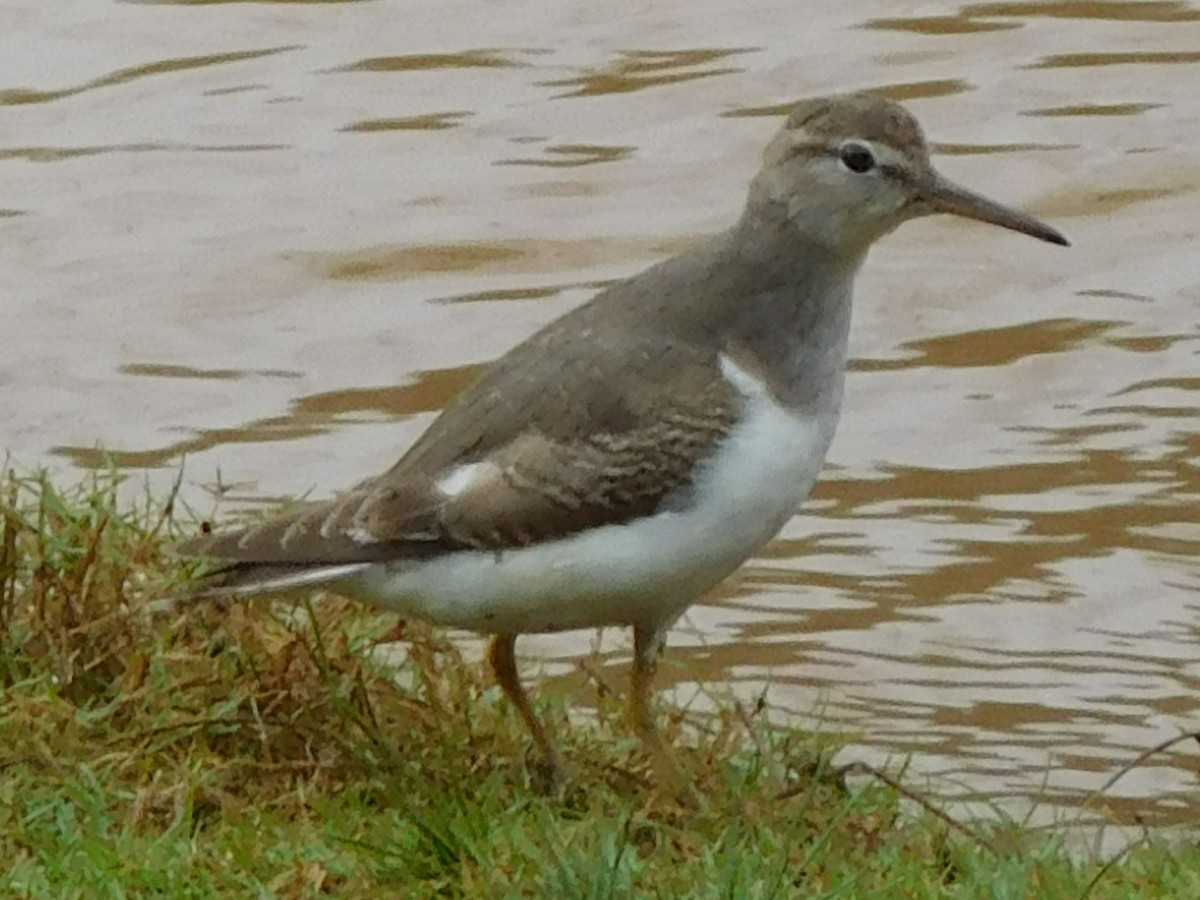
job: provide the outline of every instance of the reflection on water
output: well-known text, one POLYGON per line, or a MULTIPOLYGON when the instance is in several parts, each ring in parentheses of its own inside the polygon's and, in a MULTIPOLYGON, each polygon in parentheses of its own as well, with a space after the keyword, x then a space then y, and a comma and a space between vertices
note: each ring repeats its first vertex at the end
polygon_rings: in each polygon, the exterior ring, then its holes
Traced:
POLYGON ((569 78, 541 82, 550 87, 571 87, 576 89, 557 96, 564 97, 583 97, 607 94, 627 93, 697 79, 738 73, 743 69, 708 65, 733 56, 754 52, 752 48, 735 49, 693 49, 678 51, 621 51, 616 60, 597 70, 569 78))
POLYGON ((1033 152, 1078 149, 1077 145, 1063 144, 1012 143, 1006 144, 971 144, 934 142, 931 146, 934 153, 939 155, 960 156, 966 156, 1011 153, 1023 154, 1033 152))
MULTIPOLYGON (((422 373, 411 385, 359 388, 301 397, 291 403, 287 414, 269 417, 227 428, 205 430, 161 448, 139 451, 59 446, 50 450, 84 469, 111 465, 132 469, 149 469, 175 465, 184 457, 227 445, 298 440, 327 432, 337 427, 374 421, 405 418, 414 414, 439 410, 464 389, 479 375, 482 365, 470 365, 455 369, 422 373)), ((125 373, 161 377, 226 379, 226 371, 198 373, 188 367, 126 366, 125 373)), ((261 377, 295 377, 295 373, 269 371, 252 373, 261 377)), ((235 378, 245 377, 245 372, 228 376, 235 378)))
POLYGON ((559 295, 570 290, 583 290, 593 294, 608 286, 611 281, 597 281, 522 288, 488 290, 434 299, 429 302, 436 303, 463 303, 499 301, 542 300, 559 295))
POLYGON ((883 30, 905 31, 928 35, 956 35, 1020 28, 1020 23, 989 21, 967 16, 965 12, 961 14, 952 16, 936 16, 901 18, 886 18, 872 19, 863 23, 862 27, 883 30))
POLYGON ((1182 0, 1094 0, 1088 3, 1077 0, 1048 0, 1048 2, 995 2, 972 4, 963 8, 962 14, 971 17, 997 16, 1002 17, 1050 17, 1068 19, 1086 19, 1129 22, 1179 22, 1200 21, 1200 13, 1182 0))
POLYGON ((864 28, 912 32, 925 35, 960 35, 1020 28, 1023 23, 1003 20, 1026 18, 1088 19, 1127 22, 1163 23, 1200 21, 1200 11, 1193 9, 1188 3, 1169 0, 1135 0, 1131 2, 1075 2, 1071 0, 1044 0, 1033 3, 992 2, 965 5, 950 15, 870 19, 863 23, 864 28))
POLYGON ((419 54, 370 58, 359 61, 336 70, 344 72, 414 72, 444 69, 505 68, 522 65, 499 51, 477 49, 455 53, 419 54))
MULTIPOLYGON (((0 63, 0 291, 6 315, 0 366, 0 445, 22 465, 93 466, 109 460, 166 488, 186 456, 185 501, 213 482, 240 484, 233 507, 277 496, 326 495, 387 467, 488 360, 606 284, 672 254, 736 217, 763 143, 798 97, 869 86, 914 106, 948 175, 1064 226, 1075 245, 1065 253, 965 223, 932 220, 907 226, 873 252, 860 282, 845 416, 814 499, 777 540, 681 623, 661 671, 677 702, 698 708, 764 692, 776 709, 851 735, 847 754, 877 762, 913 754, 907 777, 968 797, 1077 805, 1125 761, 1200 719, 1200 455, 1195 195, 1200 186, 1200 110, 1189 65, 1200 61, 1200 10, 1185 2, 922 3, 918 16, 898 16, 896 4, 644 4, 619 13, 594 5, 525 0, 473 18, 431 7, 410 18, 371 2, 254 3, 162 0, 98 6, 77 22, 78 8, 27 3, 9 25, 10 52, 0 63)), ((1090 812, 1125 822, 1195 818, 1197 750, 1183 746, 1122 781, 1090 812)), ((591 634, 525 639, 523 649, 571 684, 591 634)), ((612 632, 601 649, 618 685, 628 639, 612 632)))
MULTIPOLYGON (((940 79, 935 80, 873 86, 870 88, 898 102, 946 96, 971 91, 972 85, 963 79, 940 79)), ((801 97, 796 97, 788 101, 761 106, 742 107, 722 113, 726 117, 736 118, 749 117, 774 117, 786 115, 801 97)))
POLYGON ((543 149, 547 157, 541 158, 518 158, 497 160, 496 165, 521 165, 566 168, 619 161, 628 157, 637 149, 632 146, 612 146, 571 144, 547 146, 543 149))
POLYGON ((68 147, 28 147, 0 148, 0 160, 17 159, 38 163, 57 162, 88 156, 123 153, 171 152, 228 153, 274 151, 287 149, 287 145, 276 144, 210 145, 177 145, 162 143, 143 143, 119 145, 68 147))
POLYGON ((1081 53, 1059 54, 1046 57, 1029 67, 1037 69, 1058 68, 1076 68, 1133 65, 1156 65, 1167 64, 1200 63, 1200 52, 1192 51, 1172 52, 1081 53))
POLYGON ((203 6, 221 4, 295 4, 299 5, 318 4, 335 4, 370 3, 374 0, 123 0, 123 2, 151 5, 203 6))
POLYGON ((73 87, 58 90, 46 91, 31 89, 10 89, 0 90, 0 105, 18 105, 50 102, 67 98, 87 91, 121 85, 152 76, 183 72, 189 70, 257 59, 297 49, 291 46, 281 46, 267 49, 243 51, 165 60, 119 69, 108 74, 73 87))
POLYGON ((142 363, 131 363, 120 366, 118 370, 120 374, 164 378, 183 378, 229 380, 239 380, 252 377, 283 378, 294 379, 302 377, 302 373, 295 371, 271 369, 246 370, 242 369, 200 369, 181 365, 142 363))
POLYGON ((1161 108, 1163 104, 1149 103, 1123 103, 1119 104, 1079 104, 1070 106, 1022 111, 1022 115, 1050 117, 1075 116, 1122 116, 1137 115, 1155 109, 1161 108))
POLYGON ((596 238, 582 241, 512 240, 503 242, 382 248, 354 251, 342 254, 309 256, 309 261, 314 274, 336 280, 400 280, 422 274, 452 272, 456 273, 471 272, 492 274, 571 271, 603 262, 654 258, 678 252, 691 242, 686 239, 671 241, 657 238, 645 240, 629 238, 596 238))
POLYGON ((473 114, 465 111, 450 112, 389 118, 363 120, 346 126, 341 130, 351 132, 414 131, 442 130, 455 127, 473 114))
POLYGON ((1065 352, 1100 337, 1117 327, 1128 323, 1051 319, 1004 328, 984 329, 906 343, 897 348, 909 354, 905 358, 881 360, 858 359, 851 362, 852 371, 877 371, 889 369, 906 369, 925 366, 947 367, 1000 366, 1040 354, 1065 352))
MULTIPOLYGON (((1048 201, 1041 207, 1057 218, 1065 218, 1112 214, 1123 209, 1152 201, 1168 199, 1197 190, 1200 186, 1200 177, 1194 181, 1160 186, 1141 186, 1078 192, 1048 201)), ((1200 176, 1199 171, 1195 175, 1200 176)))

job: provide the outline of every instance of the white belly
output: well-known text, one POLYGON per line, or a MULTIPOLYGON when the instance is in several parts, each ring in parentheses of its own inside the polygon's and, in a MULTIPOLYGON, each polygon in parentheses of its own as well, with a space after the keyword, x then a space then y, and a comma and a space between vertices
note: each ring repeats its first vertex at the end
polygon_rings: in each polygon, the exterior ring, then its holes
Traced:
POLYGON ((338 588, 415 618, 482 631, 519 634, 608 625, 664 626, 773 538, 809 493, 817 477, 836 424, 837 410, 815 417, 802 417, 778 404, 758 381, 723 357, 722 371, 746 398, 740 422, 696 476, 689 506, 618 525, 603 526, 573 537, 501 553, 462 551, 420 563, 375 564, 338 588))

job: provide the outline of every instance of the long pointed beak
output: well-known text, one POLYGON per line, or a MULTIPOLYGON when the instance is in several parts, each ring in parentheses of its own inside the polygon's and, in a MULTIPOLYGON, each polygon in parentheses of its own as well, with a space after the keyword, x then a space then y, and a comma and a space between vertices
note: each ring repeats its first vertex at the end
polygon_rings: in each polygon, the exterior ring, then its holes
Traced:
POLYGON ((1068 239, 1057 230, 1028 215, 994 201, 954 183, 935 172, 931 172, 920 190, 920 196, 931 212, 955 215, 991 224, 1022 233, 1053 244, 1070 246, 1068 239))

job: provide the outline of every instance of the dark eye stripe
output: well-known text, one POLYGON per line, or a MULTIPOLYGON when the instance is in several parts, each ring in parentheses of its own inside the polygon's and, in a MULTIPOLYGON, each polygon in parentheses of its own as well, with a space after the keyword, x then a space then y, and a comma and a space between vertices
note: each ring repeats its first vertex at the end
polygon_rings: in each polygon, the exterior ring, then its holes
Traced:
POLYGON ((824 144, 810 143, 798 143, 789 148, 787 155, 789 159, 800 156, 816 157, 823 155, 837 155, 836 151, 829 150, 824 144))
MULTIPOLYGON (((812 157, 823 156, 841 160, 841 149, 828 147, 824 145, 808 144, 801 144, 794 147, 791 156, 807 155, 812 157)), ((886 177, 909 184, 914 178, 907 169, 894 163, 877 162, 876 170, 886 177)))

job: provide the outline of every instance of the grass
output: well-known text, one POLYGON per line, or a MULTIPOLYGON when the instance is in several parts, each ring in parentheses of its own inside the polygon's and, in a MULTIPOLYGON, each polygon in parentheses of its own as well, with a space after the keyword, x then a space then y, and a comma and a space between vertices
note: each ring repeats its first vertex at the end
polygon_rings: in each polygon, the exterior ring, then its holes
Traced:
POLYGON ((175 526, 170 505, 121 506, 111 473, 64 492, 45 478, 0 473, 0 895, 7 897, 542 897, 565 898, 686 897, 1200 897, 1200 852, 1145 843, 1111 865, 1073 860, 1053 838, 1008 824, 978 833, 929 812, 902 813, 898 791, 884 782, 850 792, 829 762, 834 744, 773 724, 739 707, 694 724, 677 712, 664 716, 696 795, 687 802, 654 790, 647 762, 621 720, 621 698, 593 680, 594 724, 564 728, 571 696, 543 697, 542 712, 557 726, 575 778, 552 796, 534 791, 525 763, 529 743, 499 690, 432 630, 329 597, 294 604, 201 605, 160 612, 154 602, 177 594, 191 573, 168 553, 175 526), (377 649, 403 636, 409 649, 401 662, 377 649))

